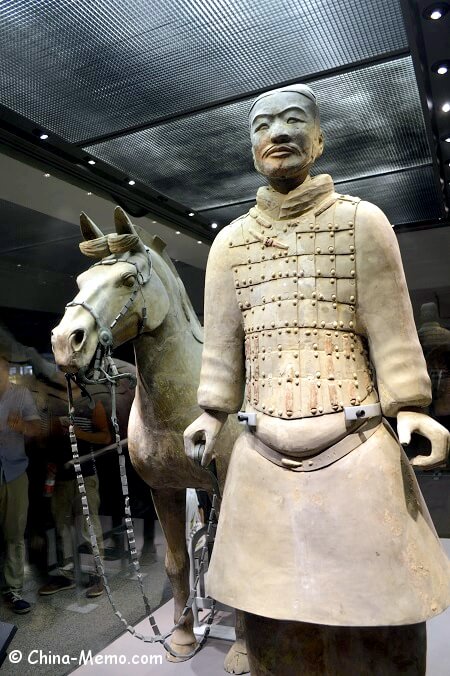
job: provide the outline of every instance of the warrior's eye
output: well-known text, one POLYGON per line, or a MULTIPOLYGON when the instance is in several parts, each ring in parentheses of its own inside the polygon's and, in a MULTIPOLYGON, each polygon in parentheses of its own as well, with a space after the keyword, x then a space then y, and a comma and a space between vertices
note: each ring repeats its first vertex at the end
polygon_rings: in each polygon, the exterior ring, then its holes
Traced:
POLYGON ((125 275, 122 277, 122 281, 124 285, 130 287, 134 286, 134 285, 136 281, 136 275, 132 273, 125 275))

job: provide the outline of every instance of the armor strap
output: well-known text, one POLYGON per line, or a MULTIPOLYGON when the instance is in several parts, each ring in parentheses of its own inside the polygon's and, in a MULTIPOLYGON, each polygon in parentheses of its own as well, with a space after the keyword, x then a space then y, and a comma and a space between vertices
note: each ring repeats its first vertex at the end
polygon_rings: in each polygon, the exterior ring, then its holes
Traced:
POLYGON ((255 436, 254 443, 254 447, 257 452, 265 458, 275 464, 285 469, 298 472, 313 471, 319 470, 332 464, 348 454, 357 448, 366 441, 376 432, 382 421, 381 416, 367 420, 342 439, 328 448, 314 455, 297 459, 288 456, 272 448, 265 444, 255 436))

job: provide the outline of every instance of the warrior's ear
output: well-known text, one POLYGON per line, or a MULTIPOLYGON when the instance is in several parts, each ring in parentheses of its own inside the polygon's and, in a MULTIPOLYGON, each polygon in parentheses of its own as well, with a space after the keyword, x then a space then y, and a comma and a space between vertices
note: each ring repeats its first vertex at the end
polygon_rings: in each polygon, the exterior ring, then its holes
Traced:
POLYGON ((104 237, 103 233, 87 215, 83 211, 80 215, 80 227, 83 238, 87 241, 104 237))

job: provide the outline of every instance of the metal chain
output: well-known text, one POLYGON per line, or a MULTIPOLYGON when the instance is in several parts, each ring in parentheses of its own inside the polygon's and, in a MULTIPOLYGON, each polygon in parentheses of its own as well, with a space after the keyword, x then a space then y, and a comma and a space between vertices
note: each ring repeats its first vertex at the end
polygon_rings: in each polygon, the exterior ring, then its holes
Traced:
MULTIPOLYGON (((205 468, 210 475, 213 487, 212 506, 208 522, 205 540, 200 556, 197 574, 185 606, 178 621, 169 632, 161 634, 150 607, 149 601, 144 589, 139 560, 136 548, 136 542, 130 506, 125 460, 120 442, 120 435, 117 417, 116 396, 117 381, 128 374, 119 374, 111 355, 111 344, 97 350, 94 365, 94 378, 90 380, 83 376, 84 383, 107 382, 110 390, 111 400, 111 420, 115 435, 116 450, 118 454, 120 474, 124 504, 126 533, 128 545, 149 622, 154 635, 150 636, 142 634, 129 624, 117 607, 114 601, 98 546, 97 538, 92 525, 81 466, 79 460, 79 453, 74 428, 74 409, 72 387, 73 376, 67 375, 67 381, 69 412, 69 434, 78 486, 81 498, 83 511, 88 529, 97 573, 102 579, 107 596, 115 614, 124 625, 127 631, 141 641, 153 643, 161 643, 172 656, 186 660, 192 658, 204 645, 209 635, 214 618, 216 602, 212 600, 211 611, 207 621, 204 634, 194 650, 185 655, 175 652, 169 644, 168 639, 176 629, 182 627, 188 614, 191 610, 197 593, 197 589, 205 566, 206 555, 209 551, 212 542, 220 493, 216 476, 213 472, 205 468)), ((201 462, 201 451, 197 448, 197 459, 201 462)))

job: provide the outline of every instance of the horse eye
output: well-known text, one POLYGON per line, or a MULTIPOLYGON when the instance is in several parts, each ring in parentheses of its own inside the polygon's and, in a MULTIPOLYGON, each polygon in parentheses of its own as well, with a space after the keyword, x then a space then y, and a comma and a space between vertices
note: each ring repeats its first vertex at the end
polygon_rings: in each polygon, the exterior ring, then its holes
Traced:
POLYGON ((136 276, 132 274, 131 274, 124 276, 122 279, 124 285, 130 287, 134 286, 134 285, 136 281, 136 276))

